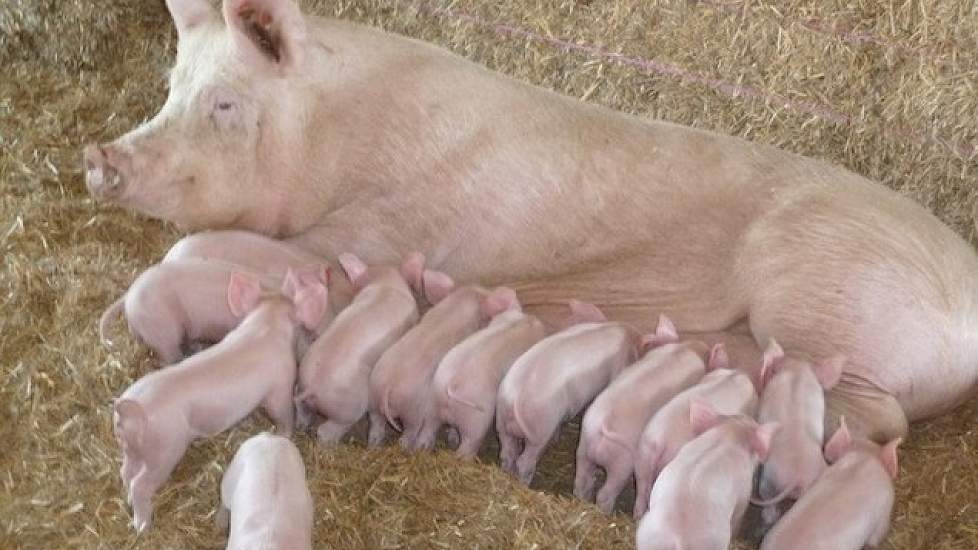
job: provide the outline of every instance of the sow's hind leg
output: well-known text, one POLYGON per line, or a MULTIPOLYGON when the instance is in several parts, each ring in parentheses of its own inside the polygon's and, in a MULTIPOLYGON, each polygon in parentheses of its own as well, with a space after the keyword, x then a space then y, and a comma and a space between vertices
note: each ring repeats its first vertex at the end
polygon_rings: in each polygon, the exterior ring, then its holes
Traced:
POLYGON ((756 222, 744 237, 736 268, 739 289, 747 298, 750 330, 762 348, 772 336, 789 352, 817 359, 843 354, 847 359, 842 381, 827 394, 827 427, 833 430, 839 416, 844 414, 851 428, 880 441, 907 434, 907 421, 941 413, 965 399, 975 381, 975 340, 966 333, 977 328, 971 308, 975 301, 976 264, 974 253, 960 239, 923 209, 881 188, 877 190, 865 189, 856 181, 850 194, 799 193, 756 222))

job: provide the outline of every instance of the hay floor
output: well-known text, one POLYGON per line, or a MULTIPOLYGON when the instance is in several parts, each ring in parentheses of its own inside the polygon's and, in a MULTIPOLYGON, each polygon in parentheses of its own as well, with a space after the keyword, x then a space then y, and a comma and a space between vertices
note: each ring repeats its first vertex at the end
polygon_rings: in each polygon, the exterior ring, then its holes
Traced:
MULTIPOLYGON (((243 438, 269 426, 259 417, 226 435, 194 446, 156 501, 156 528, 138 540, 130 529, 118 478, 118 452, 110 433, 109 401, 150 366, 148 354, 123 338, 116 349, 104 350, 94 334, 97 315, 141 270, 156 260, 178 236, 171 228, 113 209, 96 208, 84 192, 79 160, 82 143, 113 138, 156 111, 165 94, 162 78, 173 54, 175 35, 161 1, 5 0, 0 6, 0 241, 4 256, 0 280, 0 548, 220 548, 225 540, 211 522, 221 470, 243 438)), ((363 22, 440 44, 502 72, 618 109, 717 130, 841 163, 921 201, 966 238, 975 243, 978 122, 978 5, 969 0, 793 0, 775 1, 543 0, 304 1, 307 9, 363 22)), ((626 516, 606 517, 569 497, 576 435, 568 432, 546 457, 534 492, 520 488, 492 464, 461 464, 446 454, 406 456, 393 449, 368 453, 359 444, 321 453, 306 436, 299 437, 317 504, 315 541, 320 548, 631 548, 634 524, 626 516)), ((978 549, 978 402, 974 400, 951 415, 915 425, 904 448, 893 527, 886 549, 978 549)))

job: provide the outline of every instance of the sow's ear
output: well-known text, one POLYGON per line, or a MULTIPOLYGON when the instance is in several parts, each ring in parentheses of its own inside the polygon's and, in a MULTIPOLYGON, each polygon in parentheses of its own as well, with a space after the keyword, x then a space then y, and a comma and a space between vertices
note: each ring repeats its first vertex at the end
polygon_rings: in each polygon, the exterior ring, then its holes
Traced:
POLYGON ((303 15, 293 0, 224 0, 223 5, 224 17, 237 49, 248 62, 260 67, 271 68, 285 74, 298 68, 301 64, 306 31, 303 15))
POLYGON ((173 19, 179 38, 185 37, 191 30, 211 17, 214 12, 210 4, 207 0, 166 0, 167 7, 173 19))

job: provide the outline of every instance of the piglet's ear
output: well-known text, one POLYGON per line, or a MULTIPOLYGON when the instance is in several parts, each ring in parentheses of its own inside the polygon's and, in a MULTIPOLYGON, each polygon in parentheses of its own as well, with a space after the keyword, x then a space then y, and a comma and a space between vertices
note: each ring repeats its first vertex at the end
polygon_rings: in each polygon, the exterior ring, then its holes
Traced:
POLYGON ((419 252, 413 252, 404 258, 400 267, 400 273, 414 291, 419 294, 423 294, 423 275, 426 259, 424 255, 419 252))
POLYGON ((256 277, 240 272, 233 272, 230 277, 227 293, 227 298, 229 309, 234 316, 239 318, 243 317, 253 309, 255 308, 259 300, 261 292, 260 283, 256 277))
POLYGON ((846 424, 845 417, 840 417, 840 423, 839 427, 833 435, 825 445, 824 454, 826 459, 829 463, 833 463, 840 459, 849 449, 852 443, 852 439, 846 424))
POLYGON ((697 436, 717 425, 721 419, 720 415, 708 404, 697 399, 690 399, 690 413, 689 420, 694 432, 697 436))
POLYGON ((455 282, 451 277, 444 273, 439 271, 425 270, 422 276, 424 295, 425 299, 431 304, 435 304, 439 302, 451 293, 455 287, 455 282))
POLYGON ((207 0, 166 0, 166 4, 173 20, 178 34, 178 38, 184 38, 189 32, 214 15, 214 11, 210 4, 207 0))
POLYGON ((667 344, 674 343, 679 341, 679 336, 676 328, 673 322, 664 314, 660 314, 655 333, 643 336, 642 340, 643 348, 646 349, 667 344))
POLYGON ((305 18, 293 0, 223 0, 224 17, 238 52, 244 59, 256 68, 270 68, 283 75, 296 70, 301 66, 306 37, 305 18))
POLYGON ((483 300, 481 306, 483 315, 488 318, 492 318, 505 311, 512 309, 517 311, 521 309, 520 303, 514 290, 507 287, 498 287, 488 294, 483 300))
POLYGON ((813 371, 817 379, 824 390, 830 390, 839 382, 846 360, 845 356, 836 356, 829 359, 818 362, 813 364, 813 371))
POLYGON ((576 324, 587 323, 595 323, 606 322, 607 318, 603 312, 594 304, 575 299, 568 301, 568 306, 570 310, 570 317, 568 321, 568 326, 576 324))
POLYGON ((896 479, 899 471, 897 451, 898 448, 902 442, 902 438, 896 438, 883 446, 880 452, 880 459, 891 479, 896 479))
POLYGON ((368 269, 366 265, 357 255, 350 253, 342 253, 337 258, 340 265, 350 281, 354 288, 359 288, 363 277, 368 269))
POLYGON ((296 317, 304 328, 312 332, 317 331, 326 314, 328 307, 328 290, 323 284, 312 284, 303 286, 300 291, 295 295, 294 302, 296 309, 296 317))
POLYGON ((758 457, 759 462, 766 462, 770 449, 772 440, 775 434, 780 430, 781 426, 780 422, 770 422, 757 427, 751 436, 751 448, 758 457))
POLYGON ((783 349, 774 338, 771 338, 768 345, 763 354, 762 365, 760 376, 760 389, 762 390, 775 375, 781 370, 785 356, 783 349))
POLYGON ((718 343, 713 346, 710 352, 706 370, 709 372, 719 369, 730 369, 730 359, 724 344, 722 343, 718 343))
POLYGON ((142 445, 144 435, 147 422, 147 417, 143 408, 139 403, 131 399, 120 399, 115 401, 113 406, 116 418, 115 423, 115 428, 116 436, 125 441, 138 447, 142 445))

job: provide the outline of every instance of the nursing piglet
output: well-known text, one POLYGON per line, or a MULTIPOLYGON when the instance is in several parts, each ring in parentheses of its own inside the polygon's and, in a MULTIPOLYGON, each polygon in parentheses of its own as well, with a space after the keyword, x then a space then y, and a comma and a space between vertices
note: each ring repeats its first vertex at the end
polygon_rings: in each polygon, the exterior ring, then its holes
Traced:
POLYGON ((401 445, 408 449, 429 447, 434 441, 421 441, 419 437, 430 407, 430 385, 437 365, 452 348, 468 336, 485 326, 493 317, 504 311, 518 306, 515 291, 501 286, 491 291, 477 286, 454 287, 454 283, 446 274, 426 270, 423 275, 424 296, 434 305, 422 318, 419 323, 406 332, 403 337, 381 355, 369 377, 370 445, 379 445, 385 438, 387 421, 402 431, 401 445))
POLYGON ((129 387, 114 404, 114 430, 123 452, 121 476, 134 512, 134 524, 141 532, 149 526, 152 508, 151 499, 170 474, 194 439, 222 432, 246 417, 257 407, 263 407, 282 435, 291 433, 294 420, 293 390, 296 376, 296 348, 302 330, 311 331, 319 324, 327 309, 327 289, 321 282, 305 283, 289 271, 285 276, 281 294, 263 295, 258 280, 238 273, 232 275, 227 291, 227 301, 232 312, 243 321, 219 343, 171 367, 152 372, 129 387))
POLYGON ((419 315, 417 303, 407 281, 420 277, 424 259, 419 253, 406 257, 400 268, 386 265, 367 266, 354 254, 341 254, 337 260, 350 282, 355 293, 352 301, 316 340, 303 357, 299 371, 299 393, 295 399, 300 425, 308 425, 314 412, 326 418, 317 428, 319 442, 324 445, 334 445, 366 412, 368 404, 368 384, 371 371, 381 355, 417 322, 419 315))
POLYGON ((780 515, 779 504, 783 499, 797 500, 824 470, 826 465, 822 452, 824 437, 825 391, 832 388, 839 380, 845 358, 839 357, 817 362, 811 362, 787 356, 773 338, 765 351, 761 373, 761 384, 764 388, 760 401, 758 416, 760 423, 778 421, 783 427, 773 439, 768 458, 762 466, 758 490, 760 499, 752 502, 763 507, 763 520, 768 525, 773 524, 780 515))
POLYGON ((858 550, 866 546, 875 547, 881 543, 888 532, 894 497, 893 481, 898 473, 897 449, 902 439, 894 439, 882 447, 868 440, 851 438, 843 417, 840 427, 825 446, 825 457, 831 464, 815 482, 768 533, 761 546, 761 550, 794 550, 802 547, 808 550, 858 550))
POLYGON ((597 467, 603 468, 607 476, 597 495, 597 506, 606 513, 611 513, 616 499, 633 475, 638 444, 642 431, 654 413, 679 393, 699 381, 706 372, 729 366, 725 350, 720 343, 711 350, 699 340, 678 343, 678 336, 671 321, 662 315, 650 344, 654 346, 645 356, 618 376, 594 401, 587 410, 583 418, 577 456, 574 496, 589 501, 594 497, 597 467))
MULTIPOLYGON (((534 476, 537 463, 545 447, 555 434, 563 421, 576 415, 627 366, 635 361, 643 346, 641 334, 627 324, 604 321, 575 324, 538 342, 517 360, 500 384, 496 409, 496 427, 500 442, 500 459, 504 469, 517 475, 522 482, 528 485, 534 476)), ((571 303, 572 310, 595 307, 575 301, 571 303)))
MULTIPOLYGON (((124 310, 130 332, 139 341, 154 351, 163 366, 175 363, 184 357, 184 346, 194 341, 218 342, 241 321, 231 310, 227 300, 227 289, 233 272, 239 268, 225 262, 189 259, 158 264, 146 269, 122 296, 106 309, 99 322, 99 331, 103 342, 107 342, 105 335, 108 323, 120 310, 124 310)), ((311 283, 317 280, 325 285, 329 280, 329 267, 321 262, 295 271, 295 276, 302 281, 311 283)), ((259 279, 265 288, 278 288, 281 284, 281 277, 263 276, 259 279)))
POLYGON ((313 500, 306 483, 305 470, 301 455, 295 445, 287 438, 267 433, 263 433, 252 437, 241 444, 222 478, 220 489, 221 505, 215 517, 219 526, 229 530, 228 550, 286 549, 291 550, 312 550, 313 500))
MULTIPOLYGON (((204 259, 229 263, 239 266, 248 271, 280 277, 284 275, 286 269, 300 270, 307 266, 325 263, 323 258, 311 253, 291 243, 249 231, 237 230, 217 230, 198 232, 187 236, 176 242, 168 251, 161 263, 165 263, 195 259, 204 259)), ((331 312, 337 313, 347 305, 352 297, 353 291, 343 278, 338 278, 329 282, 331 312)), ((420 287, 420 280, 411 282, 412 286, 420 287)))
POLYGON ((728 415, 742 414, 753 417, 756 412, 758 397, 750 377, 745 373, 730 369, 718 369, 704 376, 700 382, 680 393, 654 414, 642 432, 639 441, 635 465, 636 491, 634 516, 637 520, 645 513, 653 486, 661 470, 673 460, 683 446, 692 440, 696 434, 694 427, 690 421, 690 402, 695 399, 708 404, 721 414, 728 415))
MULTIPOLYGON (((738 529, 749 502, 756 466, 766 458, 772 435, 780 428, 776 422, 760 425, 747 415, 722 416, 703 402, 693 401, 689 409, 689 422, 696 437, 681 449, 674 460, 666 466, 651 493, 648 512, 642 519, 636 531, 637 550, 726 550, 738 529)), ((809 548, 803 545, 794 548, 809 548)))
POLYGON ((432 405, 421 436, 422 442, 432 441, 443 423, 457 430, 459 443, 457 454, 461 457, 470 458, 476 455, 493 422, 498 388, 501 381, 518 357, 546 335, 546 329, 540 319, 522 312, 518 304, 496 316, 487 327, 466 338, 444 357, 437 368, 432 383, 432 405))

